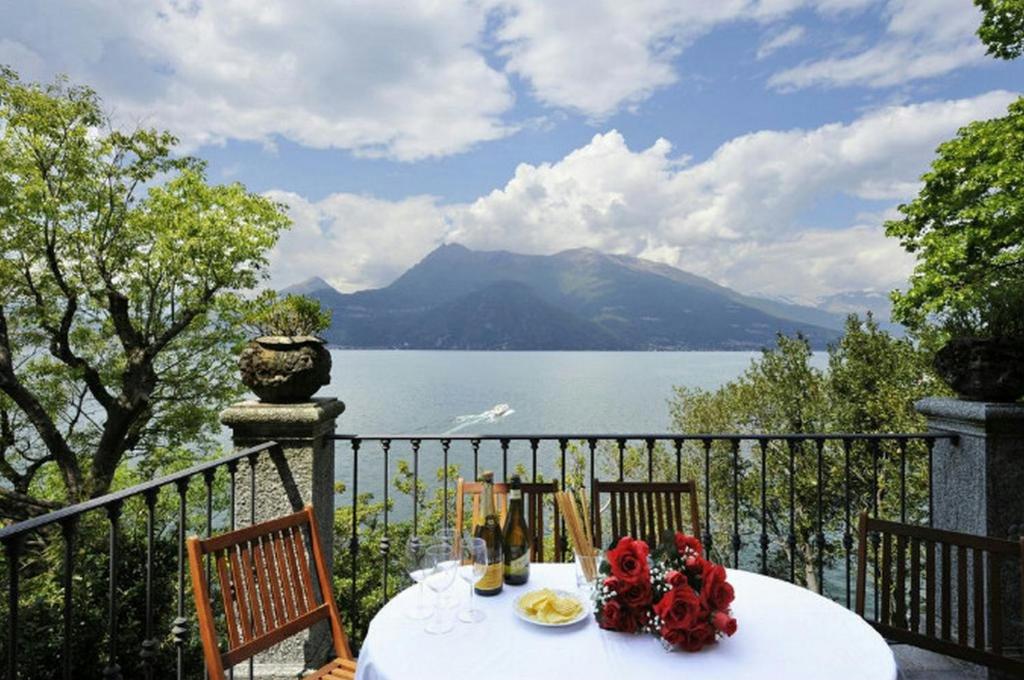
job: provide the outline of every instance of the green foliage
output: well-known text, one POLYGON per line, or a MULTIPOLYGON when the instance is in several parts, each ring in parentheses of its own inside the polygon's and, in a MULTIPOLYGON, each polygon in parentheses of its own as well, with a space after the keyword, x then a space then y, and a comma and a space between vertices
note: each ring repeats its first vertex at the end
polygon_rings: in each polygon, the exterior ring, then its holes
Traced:
POLYGON ((1024 51, 1024 0, 975 0, 975 4, 983 11, 983 20, 977 32, 978 35, 988 48, 988 54, 998 58, 1010 60, 1019 57, 1024 51))
POLYGON ((1008 115, 995 119, 975 122, 961 129, 956 138, 941 145, 918 197, 908 204, 899 206, 904 217, 886 223, 886 233, 899 239, 904 248, 919 259, 906 293, 895 292, 893 317, 935 345, 952 335, 991 336, 1024 336, 1024 148, 1024 98, 1010 105, 1008 115), (929 327, 938 321, 938 331, 929 327))
POLYGON ((61 79, 49 85, 24 84, 12 70, 0 70, 0 232, 4 233, 0 270, 0 430, 0 517, 18 519, 63 503, 101 495, 110 489, 122 462, 161 451, 213 447, 219 409, 240 393, 234 354, 244 338, 241 323, 254 305, 243 294, 263 279, 269 251, 289 223, 280 206, 236 184, 209 185, 201 160, 174 155, 175 138, 168 133, 142 129, 129 132, 115 130, 94 92, 61 79))
MULTIPOLYGON (((714 391, 678 387, 670 407, 674 430, 687 433, 914 432, 924 430, 924 419, 913 410, 913 402, 938 390, 938 384, 929 372, 926 354, 908 341, 896 339, 880 329, 870 316, 865 320, 849 317, 843 338, 829 350, 829 368, 823 372, 811 366, 811 353, 805 340, 780 336, 776 347, 763 352, 740 378, 714 391)), ((741 566, 759 568, 759 546, 748 537, 760 535, 763 486, 769 572, 787 576, 791 556, 797 565, 796 579, 813 588, 818 586, 818 566, 828 571, 843 554, 842 534, 846 529, 846 452, 841 444, 832 442, 822 445, 821 526, 826 539, 822 549, 823 563, 818 562, 818 449, 813 443, 801 442, 742 447, 734 453, 728 441, 712 445, 710 470, 713 543, 718 559, 731 563, 732 518, 737 513, 742 535, 747 536, 741 566), (793 490, 794 551, 788 541, 791 485, 793 490), (733 463, 738 462, 737 494, 733 496, 733 463)), ((875 451, 866 443, 850 446, 850 511, 854 518, 861 509, 877 503, 883 515, 891 516, 899 510, 899 449, 889 444, 877 448, 879 475, 874 479, 875 451)), ((909 519, 920 518, 927 508, 927 455, 917 443, 906 448, 909 519)), ((683 477, 696 479, 703 488, 704 460, 700 443, 684 450, 683 477)), ((674 458, 662 451, 660 476, 674 479, 674 458)))
POLYGON ((256 310, 247 323, 255 329, 257 335, 268 336, 306 336, 315 335, 329 328, 331 323, 331 311, 324 309, 319 301, 302 295, 288 294, 282 298, 277 296, 275 292, 271 291, 262 295, 256 310))

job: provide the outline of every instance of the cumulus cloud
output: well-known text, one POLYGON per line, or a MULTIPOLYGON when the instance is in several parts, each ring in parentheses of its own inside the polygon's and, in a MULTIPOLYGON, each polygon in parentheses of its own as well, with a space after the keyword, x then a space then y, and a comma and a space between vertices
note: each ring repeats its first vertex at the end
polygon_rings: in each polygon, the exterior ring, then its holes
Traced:
POLYGON ((836 123, 809 130, 763 131, 731 139, 702 162, 691 164, 663 138, 645 149, 631 150, 623 136, 614 130, 599 135, 555 163, 521 164, 506 185, 466 204, 444 205, 425 195, 394 203, 340 193, 315 204, 291 196, 300 232, 289 237, 277 261, 302 274, 282 283, 317 274, 328 276, 348 289, 385 284, 441 241, 456 241, 479 249, 502 249, 541 254, 582 246, 658 260, 705 276, 747 292, 815 296, 853 289, 884 289, 905 281, 911 262, 895 242, 882 234, 881 218, 856 220, 843 229, 823 229, 805 216, 819 201, 841 194, 867 200, 899 202, 913 196, 938 144, 966 122, 1002 115, 1016 94, 997 90, 971 99, 932 102, 874 110, 849 123, 836 123))
POLYGON ((194 2, 174 0, 42 0, 6 3, 0 30, 0 59, 20 69, 27 78, 44 81, 59 71, 96 87, 123 119, 172 128, 189 147, 235 139, 271 143, 277 135, 309 147, 350 149, 358 154, 412 160, 462 151, 479 142, 502 137, 512 129, 502 118, 514 101, 507 76, 489 65, 479 46, 488 12, 476 2, 439 3, 423 0, 401 2, 306 0, 299 9, 291 0, 194 2))
POLYGON ((856 85, 872 87, 887 87, 941 75, 985 59, 985 48, 974 34, 981 19, 979 10, 973 3, 960 0, 890 0, 886 9, 888 23, 884 35, 874 44, 858 52, 809 61, 776 74, 768 81, 771 86, 782 90, 821 86, 839 87, 856 85))

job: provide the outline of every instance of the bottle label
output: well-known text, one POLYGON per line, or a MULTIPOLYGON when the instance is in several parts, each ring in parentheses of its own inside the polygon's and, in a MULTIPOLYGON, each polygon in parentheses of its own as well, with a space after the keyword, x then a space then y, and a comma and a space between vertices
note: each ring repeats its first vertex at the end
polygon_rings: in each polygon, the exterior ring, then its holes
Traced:
POLYGON ((511 560, 506 569, 511 573, 522 573, 528 570, 530 563, 530 558, 528 550, 520 556, 511 560))
POLYGON ((488 591, 497 589, 501 587, 503 583, 503 564, 499 563, 488 565, 484 577, 474 586, 481 591, 488 591))
POLYGON ((522 496, 522 491, 519 489, 511 489, 509 492, 509 500, 521 500, 522 496))

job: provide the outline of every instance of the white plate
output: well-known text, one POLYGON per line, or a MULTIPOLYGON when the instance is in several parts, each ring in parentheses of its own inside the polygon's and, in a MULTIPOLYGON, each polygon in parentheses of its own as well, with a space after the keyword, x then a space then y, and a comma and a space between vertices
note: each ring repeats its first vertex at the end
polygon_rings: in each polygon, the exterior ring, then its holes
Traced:
POLYGON ((523 610, 520 603, 523 598, 532 593, 537 591, 535 590, 520 596, 515 600, 514 609, 516 616, 522 620, 535 625, 547 627, 560 627, 571 626, 588 617, 592 612, 592 608, 589 602, 574 592, 556 589, 550 589, 557 595, 561 597, 568 597, 580 603, 581 607, 580 613, 572 619, 561 623, 543 622, 529 617, 523 610))

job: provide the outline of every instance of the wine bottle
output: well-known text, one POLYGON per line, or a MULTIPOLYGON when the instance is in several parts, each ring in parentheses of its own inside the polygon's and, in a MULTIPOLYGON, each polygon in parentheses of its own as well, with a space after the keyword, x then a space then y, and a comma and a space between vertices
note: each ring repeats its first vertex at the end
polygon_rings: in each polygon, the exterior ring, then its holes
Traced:
POLYGON ((503 533, 505 549, 504 562, 504 582, 511 585, 521 585, 526 583, 529 577, 531 544, 529 531, 524 516, 520 476, 513 475, 510 482, 508 508, 503 533))
POLYGON ((493 472, 485 471, 479 476, 483 486, 481 495, 483 522, 475 528, 474 536, 483 539, 487 547, 488 565, 485 575, 475 586, 475 592, 482 596, 493 596, 501 592, 503 587, 504 559, 504 550, 502 534, 495 506, 493 483, 493 472))

